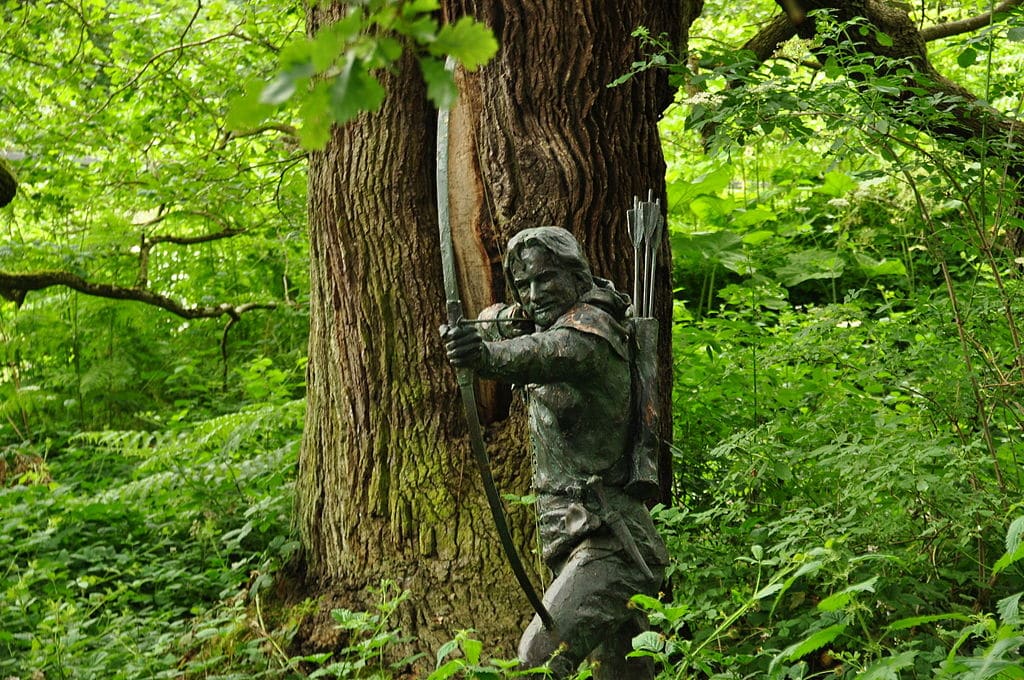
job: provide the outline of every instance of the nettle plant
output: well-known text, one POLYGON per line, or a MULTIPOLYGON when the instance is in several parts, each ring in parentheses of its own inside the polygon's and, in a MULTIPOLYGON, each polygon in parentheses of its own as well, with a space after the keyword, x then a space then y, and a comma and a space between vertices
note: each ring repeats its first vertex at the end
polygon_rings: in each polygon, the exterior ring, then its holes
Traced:
MULTIPOLYGON (((669 167, 669 222, 677 284, 675 414, 677 489, 686 507, 659 511, 674 557, 672 603, 643 602, 663 631, 637 643, 665 662, 665 677, 767 675, 786 678, 838 674, 861 677, 1017 677, 1021 569, 1013 557, 1019 536, 1020 444, 1024 423, 1018 396, 1024 377, 1017 312, 1022 305, 1017 143, 998 128, 968 139, 951 135, 961 110, 982 106, 970 96, 935 92, 934 75, 905 59, 886 58, 857 48, 856 41, 888 39, 862 20, 843 24, 818 15, 819 38, 761 68, 741 54, 704 53, 690 83, 697 91, 662 128, 681 150, 669 167), (810 74, 792 66, 813 61, 820 67, 810 74), (707 160, 679 162, 703 150, 707 160)), ((1016 117, 1022 103, 1007 96, 1015 75, 990 71, 980 85, 1016 117)), ((1017 25, 986 35, 988 63, 997 64, 1002 44, 1020 39, 1017 25)))
POLYGON ((0 671, 7 675, 37 672, 48 677, 173 677, 244 665, 248 677, 261 677, 254 669, 279 669, 279 661, 263 651, 290 632, 285 622, 271 635, 260 612, 260 596, 272 583, 271 575, 292 557, 299 545, 290 532, 290 486, 304 406, 300 400, 255 406, 222 416, 191 422, 178 422, 158 431, 108 431, 78 435, 47 467, 45 478, 23 476, 0 488, 0 532, 5 538, 2 554, 11 568, 0 574, 0 610, 4 624, 0 634, 0 671))
MULTIPOLYGON (((840 542, 830 542, 806 552, 784 553, 753 544, 747 555, 736 557, 736 572, 745 572, 750 578, 733 582, 731 606, 717 612, 717 626, 697 629, 706 613, 700 610, 706 601, 697 597, 692 604, 667 604, 655 598, 637 596, 633 601, 648 612, 655 629, 634 639, 635 654, 654 657, 663 666, 662 678, 686 678, 695 676, 792 678, 829 677, 887 678, 908 677, 968 678, 1021 677, 1024 673, 1024 659, 1021 655, 1024 632, 1019 590, 975 611, 948 611, 900 616, 895 605, 907 592, 906 570, 899 556, 879 552, 853 556, 840 542), (753 622, 744 634, 737 634, 738 622, 753 622)), ((1021 539, 1024 517, 1017 517, 1007 529, 1004 554, 992 565, 993 577, 1010 578, 1019 588, 1019 561, 1024 555, 1021 539)), ((687 519, 664 509, 660 514, 667 528, 702 523, 700 518, 687 519)))

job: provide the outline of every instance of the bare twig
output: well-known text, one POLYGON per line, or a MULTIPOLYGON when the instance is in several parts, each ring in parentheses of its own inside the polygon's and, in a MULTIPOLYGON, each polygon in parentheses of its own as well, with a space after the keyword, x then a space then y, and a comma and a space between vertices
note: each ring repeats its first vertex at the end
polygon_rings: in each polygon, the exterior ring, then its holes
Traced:
POLYGON ((230 226, 226 220, 220 215, 205 210, 185 209, 180 209, 167 212, 161 212, 149 220, 134 222, 135 226, 151 226, 164 221, 170 218, 182 215, 203 217, 220 225, 222 231, 229 231, 236 230, 240 232, 244 230, 230 226))
POLYGON ((227 38, 238 38, 234 32, 229 32, 188 43, 181 43, 157 52, 145 62, 138 72, 123 85, 112 92, 98 108, 90 114, 90 118, 94 117, 107 108, 114 99, 127 90, 133 87, 138 81, 157 60, 166 55, 215 42, 227 38))
POLYGON ((222 138, 218 148, 222 149, 226 147, 228 142, 235 139, 259 135, 269 131, 275 131, 284 133, 288 137, 297 140, 298 131, 294 126, 282 123, 268 123, 248 130, 240 131, 228 131, 222 138))

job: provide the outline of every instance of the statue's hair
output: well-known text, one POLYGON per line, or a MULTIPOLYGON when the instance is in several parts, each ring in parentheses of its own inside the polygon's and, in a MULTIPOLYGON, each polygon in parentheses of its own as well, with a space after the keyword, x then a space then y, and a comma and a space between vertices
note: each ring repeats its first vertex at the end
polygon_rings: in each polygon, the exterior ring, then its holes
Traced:
POLYGON ((575 237, 566 229, 554 226, 543 226, 523 230, 515 234, 508 243, 504 266, 506 280, 514 296, 518 299, 511 269, 514 262, 520 261, 521 253, 528 247, 540 247, 547 251, 558 265, 575 276, 579 282, 580 293, 584 292, 593 286, 593 278, 589 266, 575 237))

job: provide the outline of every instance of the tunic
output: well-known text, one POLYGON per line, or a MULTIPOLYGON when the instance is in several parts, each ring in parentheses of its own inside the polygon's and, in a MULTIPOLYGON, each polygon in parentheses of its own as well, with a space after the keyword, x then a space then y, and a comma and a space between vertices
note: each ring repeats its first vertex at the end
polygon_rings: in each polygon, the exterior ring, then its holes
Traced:
POLYGON ((544 559, 557 575, 561 565, 584 540, 595 559, 622 549, 601 517, 602 509, 587 482, 593 475, 599 477, 610 507, 621 515, 649 567, 667 564, 667 554, 644 504, 621 490, 628 480, 634 424, 631 417, 631 372, 627 329, 598 305, 580 301, 546 329, 507 339, 487 342, 480 376, 525 386, 533 459, 533 478, 544 559))

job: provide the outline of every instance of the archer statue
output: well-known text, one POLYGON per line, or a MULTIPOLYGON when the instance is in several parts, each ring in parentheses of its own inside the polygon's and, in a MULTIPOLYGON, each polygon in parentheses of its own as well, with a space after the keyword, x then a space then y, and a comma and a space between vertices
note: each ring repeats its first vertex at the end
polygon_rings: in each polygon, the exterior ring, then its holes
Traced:
MULTIPOLYGON (((615 290, 611 282, 593 276, 578 243, 569 231, 558 227, 539 227, 518 232, 509 242, 503 270, 514 302, 487 308, 476 322, 449 323, 441 328, 449 362, 465 374, 470 369, 481 377, 524 386, 533 455, 533 482, 543 557, 554 577, 520 642, 518 658, 525 669, 548 663, 556 678, 571 675, 586 657, 594 669, 594 678, 623 680, 653 678, 653 662, 646 658, 627 658, 633 637, 647 628, 644 614, 628 606, 631 595, 657 595, 668 557, 643 500, 656 490, 656 460, 652 443, 656 424, 643 413, 651 412, 652 341, 641 318, 652 296, 635 288, 632 307, 630 297, 615 290)), ((631 233, 637 221, 644 223, 644 207, 656 204, 635 203, 629 216, 631 233)), ((646 222, 660 219, 655 207, 646 207, 646 222)), ((649 230, 646 235, 647 262, 652 262, 649 230)), ((641 240, 634 237, 640 274, 641 240)))

